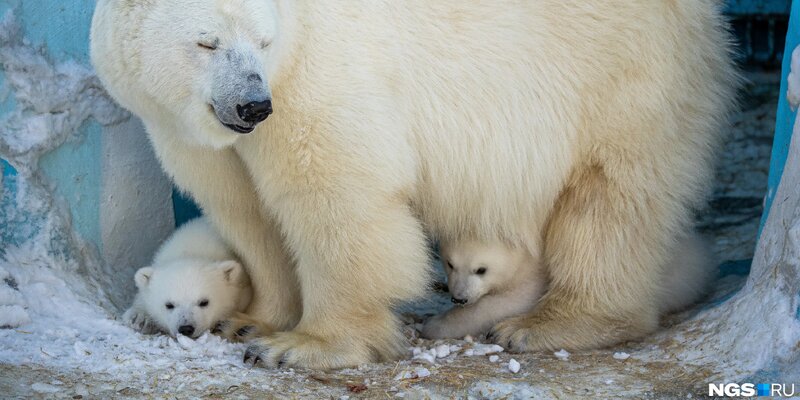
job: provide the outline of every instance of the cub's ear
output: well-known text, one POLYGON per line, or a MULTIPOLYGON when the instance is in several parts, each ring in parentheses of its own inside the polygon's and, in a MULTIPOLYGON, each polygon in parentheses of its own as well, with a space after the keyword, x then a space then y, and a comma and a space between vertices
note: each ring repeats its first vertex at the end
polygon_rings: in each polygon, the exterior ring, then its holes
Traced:
POLYGON ((226 260, 228 261, 223 261, 217 264, 217 268, 221 271, 226 282, 233 284, 240 285, 246 283, 249 279, 243 267, 239 262, 232 260, 226 260))
POLYGON ((142 289, 146 287, 150 283, 154 270, 152 267, 144 267, 139 269, 136 273, 134 278, 137 288, 142 289))

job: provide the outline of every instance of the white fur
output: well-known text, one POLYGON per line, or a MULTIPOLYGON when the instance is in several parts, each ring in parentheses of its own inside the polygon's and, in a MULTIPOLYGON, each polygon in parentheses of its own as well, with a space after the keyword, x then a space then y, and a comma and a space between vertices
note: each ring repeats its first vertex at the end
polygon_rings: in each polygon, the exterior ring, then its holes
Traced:
POLYGON ((265 333, 252 347, 264 363, 324 368, 348 366, 402 354, 403 344, 391 306, 421 294, 428 279, 429 257, 423 227, 435 240, 456 241, 467 238, 518 243, 541 256, 551 279, 549 290, 534 311, 494 326, 497 339, 518 350, 598 347, 641 336, 657 328, 658 310, 654 298, 660 271, 680 237, 690 230, 692 211, 703 202, 719 127, 732 101, 735 78, 724 24, 714 0, 373 1, 243 0, 99 0, 92 28, 91 58, 103 83, 116 99, 143 119, 160 161, 179 186, 193 195, 222 235, 241 254, 256 291, 246 314, 279 330, 265 333), (222 126, 218 116, 248 97, 219 81, 241 82, 245 69, 258 73, 251 90, 270 95, 275 113, 246 136, 222 126), (219 41, 217 51, 200 47, 211 35, 219 41), (228 77, 220 67, 235 62, 228 77))
POLYGON ((191 327, 193 332, 188 335, 195 338, 237 312, 245 310, 251 299, 252 292, 247 274, 232 252, 204 218, 198 218, 182 226, 162 245, 150 266, 139 269, 135 275, 138 292, 131 307, 123 314, 123 319, 133 327, 145 333, 162 331, 174 336, 178 334, 180 326, 191 327), (173 309, 166 308, 169 303, 173 309))
POLYGON ((422 330, 422 336, 430 339, 459 338, 469 335, 475 336, 486 332, 496 323, 509 317, 522 314, 534 308, 540 297, 544 294, 547 284, 546 271, 539 258, 532 256, 528 250, 519 246, 509 246, 501 242, 485 243, 474 241, 462 241, 455 243, 440 243, 440 251, 443 265, 447 275, 449 291, 455 301, 459 299, 467 301, 462 305, 458 304, 450 310, 427 321, 422 330), (486 270, 481 276, 477 273, 482 268, 486 270))

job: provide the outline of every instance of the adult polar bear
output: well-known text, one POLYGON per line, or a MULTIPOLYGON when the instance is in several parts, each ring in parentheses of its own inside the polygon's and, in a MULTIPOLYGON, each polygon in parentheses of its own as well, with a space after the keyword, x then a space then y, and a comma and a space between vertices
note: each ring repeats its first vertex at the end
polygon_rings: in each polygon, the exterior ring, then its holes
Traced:
POLYGON ((142 118, 164 169, 197 200, 209 218, 243 258, 256 291, 247 315, 262 326, 245 356, 265 362, 319 368, 342 367, 398 355, 402 342, 392 305, 422 294, 428 278, 429 260, 424 230, 434 238, 456 241, 464 238, 522 243, 545 262, 551 279, 550 291, 532 314, 504 321, 493 329, 497 340, 518 350, 597 347, 644 335, 658 326, 653 285, 679 237, 690 230, 691 211, 701 204, 718 127, 729 106, 735 74, 728 56, 728 37, 714 0, 602 1, 565 0, 473 1, 99 0, 93 23, 91 55, 102 81, 117 100, 142 118))

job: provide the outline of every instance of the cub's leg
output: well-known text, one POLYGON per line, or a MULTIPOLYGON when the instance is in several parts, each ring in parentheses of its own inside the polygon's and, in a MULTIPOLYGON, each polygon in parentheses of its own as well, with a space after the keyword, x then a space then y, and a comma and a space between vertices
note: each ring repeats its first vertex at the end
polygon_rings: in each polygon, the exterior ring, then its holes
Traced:
POLYGON ((461 307, 456 306, 444 313, 436 316, 427 321, 422 329, 422 336, 429 339, 462 338, 467 335, 475 336, 489 331, 493 325, 502 320, 509 317, 522 314, 531 310, 536 304, 543 292, 545 284, 542 280, 518 285, 511 289, 495 294, 485 295, 474 304, 461 307))

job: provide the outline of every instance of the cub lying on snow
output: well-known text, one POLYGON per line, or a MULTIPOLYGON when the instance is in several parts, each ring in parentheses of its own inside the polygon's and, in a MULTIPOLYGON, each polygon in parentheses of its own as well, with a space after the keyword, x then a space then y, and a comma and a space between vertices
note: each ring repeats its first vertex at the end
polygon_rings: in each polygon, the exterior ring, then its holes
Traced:
POLYGON ((124 321, 143 333, 165 332, 173 336, 180 334, 195 338, 237 312, 244 311, 252 299, 250 279, 236 257, 219 235, 204 218, 198 218, 180 227, 161 247, 154 258, 152 266, 143 267, 134 274, 138 292, 131 307, 123 315, 124 321))
MULTIPOLYGON (((442 263, 447 275, 449 291, 456 306, 450 310, 428 320, 422 328, 422 336, 430 339, 459 338, 468 335, 478 335, 489 331, 493 325, 507 318, 523 314, 534 309, 539 300, 545 293, 548 283, 547 271, 539 258, 534 256, 526 249, 519 246, 511 246, 499 241, 495 242, 463 241, 454 243, 441 243, 442 263)), ((697 235, 690 235, 679 242, 678 251, 664 268, 654 298, 657 307, 661 314, 679 310, 698 300, 707 288, 715 270, 704 250, 703 240, 697 235)))

